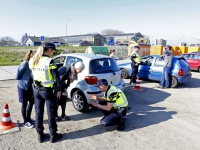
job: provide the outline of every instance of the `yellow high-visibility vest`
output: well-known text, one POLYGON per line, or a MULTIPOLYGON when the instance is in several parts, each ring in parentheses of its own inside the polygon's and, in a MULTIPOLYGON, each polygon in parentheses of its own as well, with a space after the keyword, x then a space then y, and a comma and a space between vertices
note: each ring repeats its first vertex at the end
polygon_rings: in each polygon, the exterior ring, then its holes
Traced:
POLYGON ((111 101, 109 98, 110 94, 115 93, 113 92, 117 92, 117 93, 113 100, 114 100, 116 101, 114 105, 113 106, 114 109, 119 109, 121 107, 126 107, 128 106, 128 102, 126 97, 124 93, 118 88, 114 86, 110 86, 109 91, 108 89, 107 93, 106 97, 105 97, 107 101, 111 101))
POLYGON ((54 83, 54 81, 52 73, 50 71, 51 69, 55 69, 57 67, 53 65, 50 65, 50 63, 52 59, 48 57, 42 56, 39 61, 37 65, 29 65, 30 68, 32 72, 33 78, 33 80, 38 81, 40 82, 42 86, 47 87, 52 87, 54 83))
POLYGON ((134 52, 133 52, 132 56, 136 56, 137 57, 132 59, 137 63, 140 63, 141 61, 141 57, 138 53, 134 52))

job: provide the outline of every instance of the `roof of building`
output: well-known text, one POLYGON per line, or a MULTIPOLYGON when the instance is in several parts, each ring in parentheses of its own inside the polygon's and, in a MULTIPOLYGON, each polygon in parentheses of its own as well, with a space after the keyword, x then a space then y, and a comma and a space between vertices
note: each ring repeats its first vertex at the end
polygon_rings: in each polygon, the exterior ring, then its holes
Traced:
POLYGON ((27 38, 25 41, 26 43, 29 38, 32 42, 41 42, 40 37, 30 36, 28 37, 27 38))

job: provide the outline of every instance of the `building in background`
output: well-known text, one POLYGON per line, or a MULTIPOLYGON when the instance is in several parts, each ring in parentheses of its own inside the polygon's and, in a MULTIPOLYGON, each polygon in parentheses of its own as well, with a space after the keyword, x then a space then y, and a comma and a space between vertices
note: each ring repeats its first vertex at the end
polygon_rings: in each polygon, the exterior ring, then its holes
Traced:
POLYGON ((166 46, 167 42, 167 40, 161 39, 156 39, 156 45, 166 46))
POLYGON ((40 46, 42 44, 40 38, 41 37, 30 36, 29 37, 28 36, 24 42, 26 45, 27 46, 40 46))

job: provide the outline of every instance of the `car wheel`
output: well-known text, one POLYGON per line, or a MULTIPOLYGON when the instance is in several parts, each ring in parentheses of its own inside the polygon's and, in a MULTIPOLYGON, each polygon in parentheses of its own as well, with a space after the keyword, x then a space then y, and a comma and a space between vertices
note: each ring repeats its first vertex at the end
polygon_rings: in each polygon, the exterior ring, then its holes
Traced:
POLYGON ((198 72, 200 72, 200 66, 198 69, 198 72))
POLYGON ((129 78, 128 77, 128 73, 127 70, 123 69, 121 69, 122 74, 122 78, 125 79, 129 78))
POLYGON ((89 108, 89 104, 88 104, 86 99, 83 93, 79 90, 75 92, 74 92, 72 96, 72 102, 75 109, 80 112, 84 112, 88 110, 89 108))
POLYGON ((172 76, 171 84, 171 88, 175 88, 178 84, 178 81, 176 77, 172 76))

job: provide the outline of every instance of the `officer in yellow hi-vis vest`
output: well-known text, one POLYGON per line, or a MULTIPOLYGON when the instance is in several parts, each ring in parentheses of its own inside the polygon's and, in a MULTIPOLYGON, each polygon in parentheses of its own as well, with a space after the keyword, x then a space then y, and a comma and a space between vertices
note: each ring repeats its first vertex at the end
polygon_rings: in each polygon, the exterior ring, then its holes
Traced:
POLYGON ((138 72, 138 68, 141 61, 141 57, 138 52, 139 52, 140 47, 138 46, 134 46, 133 52, 131 53, 131 57, 130 58, 132 62, 131 64, 132 72, 130 80, 130 85, 132 83, 136 83, 136 80, 138 72))
POLYGON ((50 57, 54 54, 53 53, 56 49, 54 44, 52 43, 47 43, 43 46, 40 46, 35 54, 31 59, 29 62, 29 67, 30 67, 33 79, 34 87, 35 108, 36 112, 36 122, 35 126, 38 134, 38 139, 39 143, 43 142, 44 136, 44 132, 43 121, 44 105, 46 101, 47 112, 48 118, 48 123, 51 136, 50 137, 50 142, 53 143, 58 140, 62 138, 62 134, 58 134, 57 131, 57 126, 55 118, 56 104, 56 96, 59 98, 61 95, 61 86, 59 86, 60 82, 60 77, 59 79, 58 71, 54 62, 50 57), (57 88, 55 88, 55 85, 57 85, 57 88), (58 92, 56 92, 57 90, 58 88, 58 92))
POLYGON ((97 84, 96 86, 98 87, 101 92, 105 92, 105 93, 104 97, 97 97, 96 95, 92 94, 89 95, 90 99, 98 100, 97 104, 96 102, 91 102, 92 105, 99 108, 104 114, 105 116, 101 119, 100 123, 104 125, 104 126, 108 126, 119 125, 117 129, 121 130, 124 128, 125 124, 125 118, 122 118, 126 115, 128 108, 129 110, 127 98, 124 93, 119 89, 114 86, 110 86, 107 81, 106 79, 100 79, 97 84))

